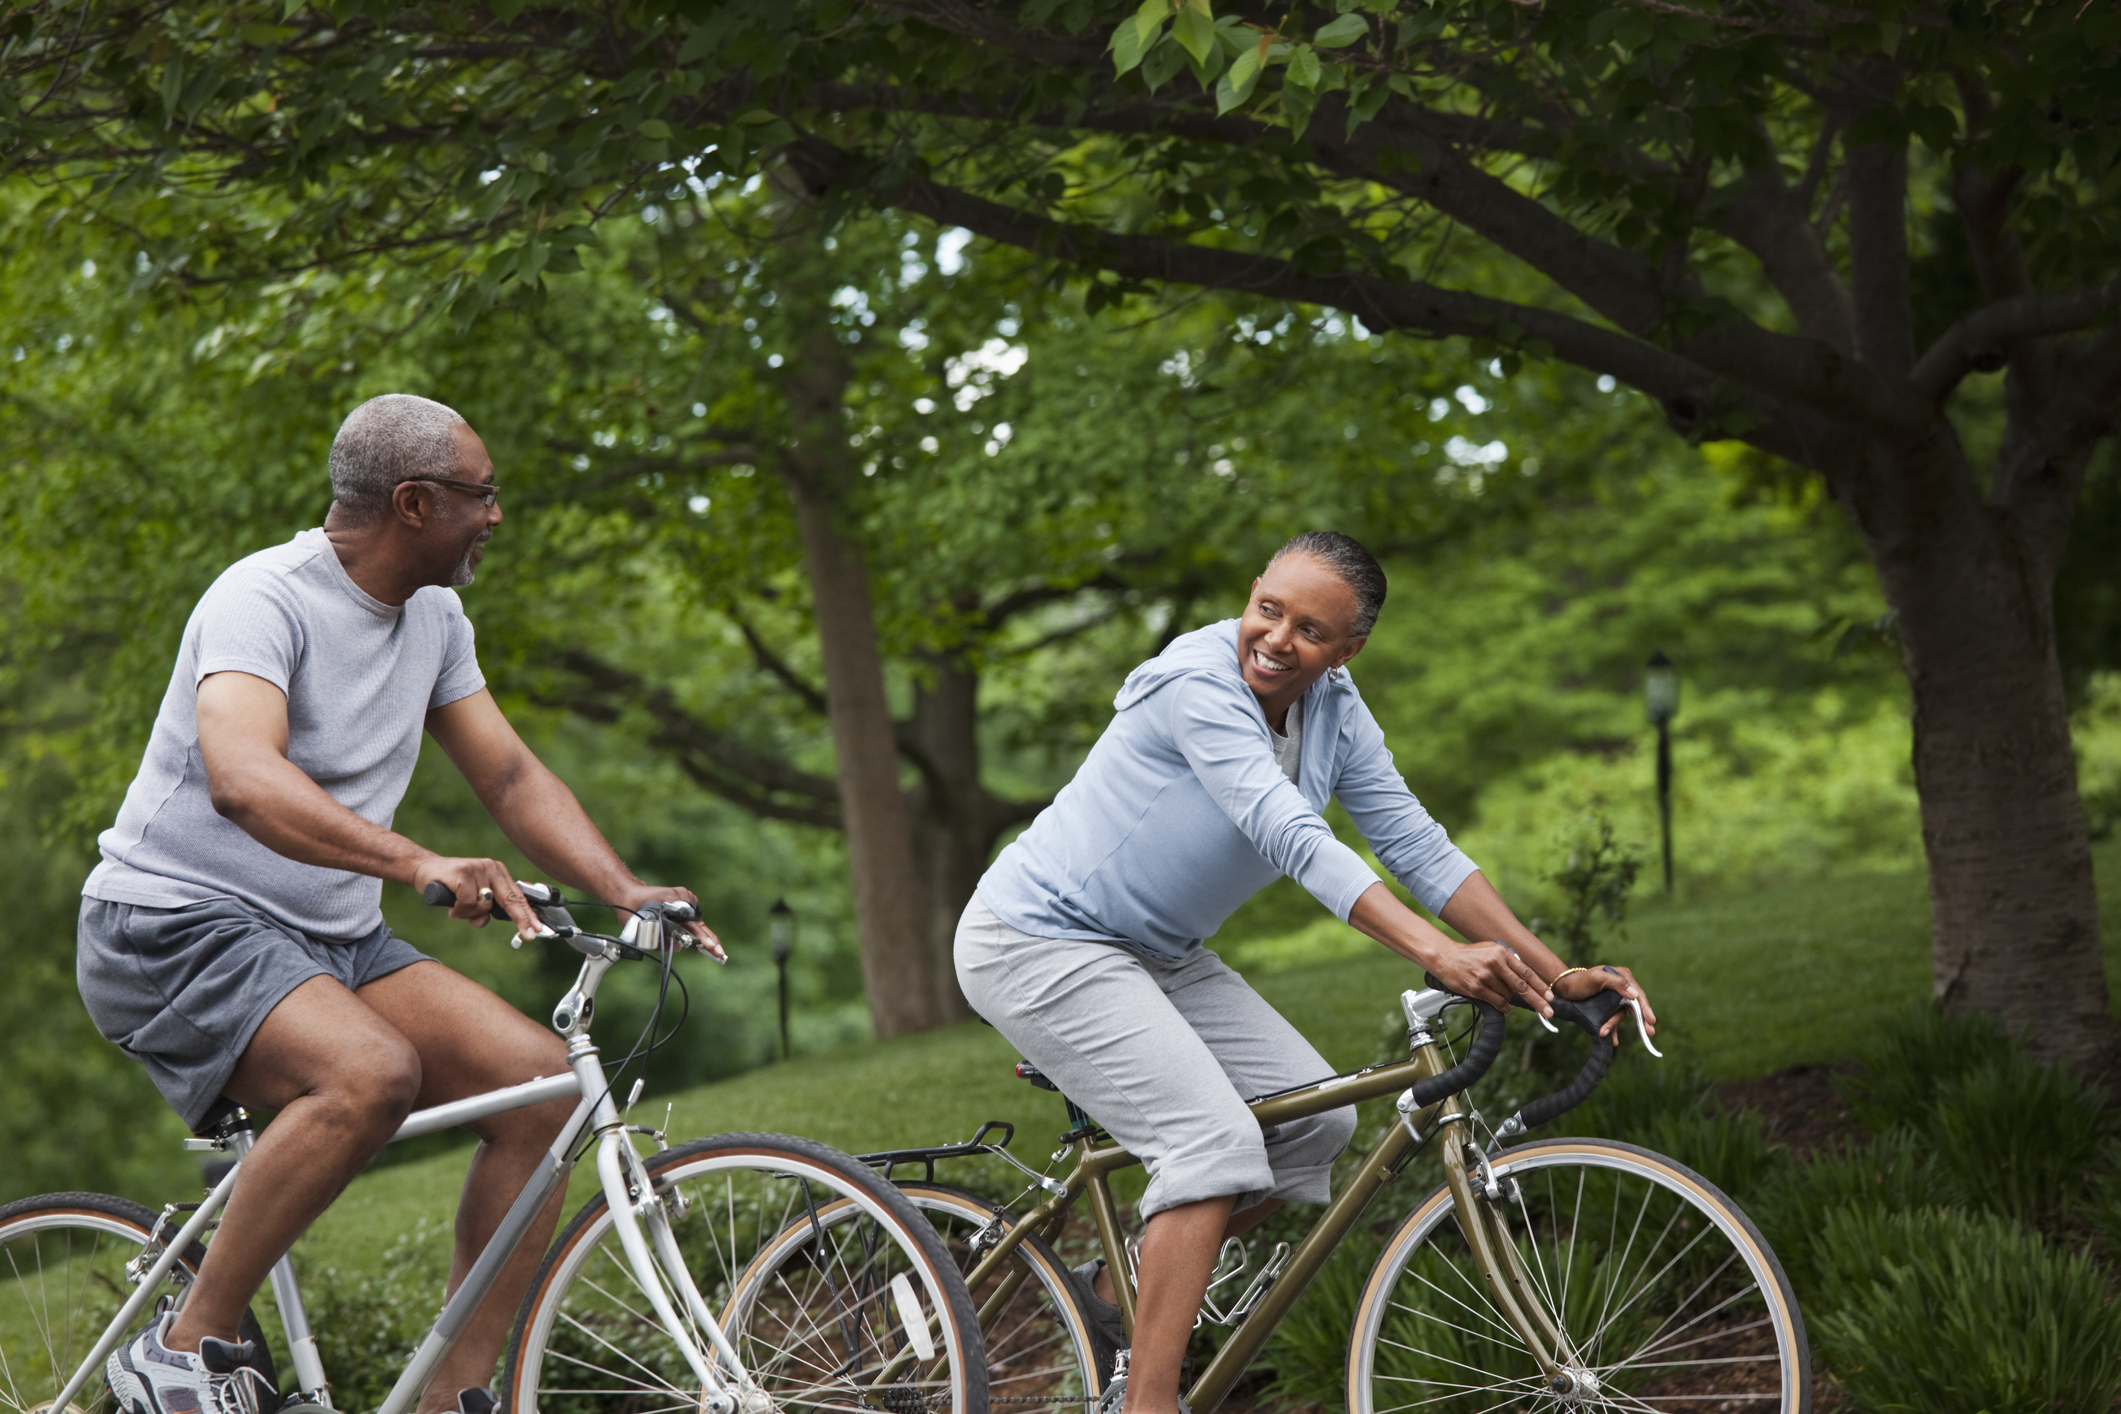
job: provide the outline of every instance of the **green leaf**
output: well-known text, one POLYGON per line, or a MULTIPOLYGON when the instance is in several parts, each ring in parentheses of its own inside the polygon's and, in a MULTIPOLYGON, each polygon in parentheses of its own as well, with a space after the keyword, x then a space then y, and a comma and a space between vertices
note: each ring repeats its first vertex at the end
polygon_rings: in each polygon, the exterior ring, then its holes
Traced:
POLYGON ((160 96, 162 100, 165 126, 173 122, 183 90, 183 54, 179 51, 172 53, 162 73, 160 85, 160 96))
POLYGON ((1369 33, 1368 19, 1359 14, 1350 13, 1342 16, 1318 30, 1313 37, 1313 41, 1318 47, 1331 48, 1345 47, 1367 37, 1369 33))
POLYGON ((668 124, 659 119, 649 119, 639 124, 637 130, 643 137, 655 140, 669 140, 672 136, 672 131, 668 124))
POLYGON ((1147 51, 1135 20, 1130 18, 1121 22, 1113 32, 1108 47, 1113 56, 1116 76, 1128 73, 1141 63, 1147 51))
POLYGON ((1169 0, 1144 0, 1132 20, 1138 34, 1138 45, 1145 51, 1153 42, 1173 8, 1169 0))
POLYGON ((253 22, 240 25, 239 34, 245 43, 258 47, 266 47, 283 42, 299 33, 294 27, 253 22))
POLYGON ((1261 68, 1259 49, 1255 47, 1248 49, 1237 57, 1218 83, 1216 89, 1218 113, 1226 113, 1244 103, 1250 96, 1256 84, 1261 68))
POLYGON ((1217 46, 1214 22, 1189 5, 1178 12, 1173 30, 1179 43, 1197 64, 1206 65, 1217 46))
POLYGON ((1315 49, 1308 45, 1298 45, 1290 60, 1287 69, 1287 83, 1314 91, 1318 88, 1322 72, 1321 64, 1315 49))

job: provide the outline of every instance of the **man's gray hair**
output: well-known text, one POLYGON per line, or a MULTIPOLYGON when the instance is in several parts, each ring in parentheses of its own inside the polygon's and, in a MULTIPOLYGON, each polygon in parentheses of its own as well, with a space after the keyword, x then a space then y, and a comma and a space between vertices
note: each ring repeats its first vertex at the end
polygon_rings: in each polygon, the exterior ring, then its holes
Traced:
POLYGON ((409 394, 384 394, 364 402, 349 414, 336 435, 327 460, 335 501, 358 522, 376 519, 388 510, 394 488, 405 480, 422 476, 455 477, 459 460, 452 428, 466 421, 456 411, 436 401, 409 394))

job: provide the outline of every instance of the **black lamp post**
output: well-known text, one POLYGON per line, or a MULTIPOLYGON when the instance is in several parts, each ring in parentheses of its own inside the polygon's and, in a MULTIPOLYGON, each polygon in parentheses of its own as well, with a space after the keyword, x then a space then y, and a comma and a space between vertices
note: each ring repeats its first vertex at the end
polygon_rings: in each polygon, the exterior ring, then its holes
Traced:
POLYGON ((1680 688, 1676 667, 1664 652, 1659 650, 1648 658, 1645 675, 1645 702, 1647 718, 1657 729, 1656 778, 1661 829, 1664 884, 1668 896, 1673 892, 1673 866, 1670 799, 1672 772, 1669 733, 1669 724, 1678 712, 1680 688))
POLYGON ((794 944, 795 924, 793 911, 784 899, 778 899, 769 912, 772 953, 778 971, 778 992, 781 1057, 785 1062, 790 1056, 789 1027, 789 1000, 787 968, 794 944))

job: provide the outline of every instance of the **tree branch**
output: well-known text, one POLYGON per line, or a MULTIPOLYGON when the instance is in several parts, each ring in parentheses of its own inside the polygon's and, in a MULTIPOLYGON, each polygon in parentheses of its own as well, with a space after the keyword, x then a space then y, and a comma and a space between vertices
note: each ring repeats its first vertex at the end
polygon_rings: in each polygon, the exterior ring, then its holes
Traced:
MULTIPOLYGON (((1907 227, 1907 138, 1869 143, 1847 153, 1850 262, 1857 352, 1862 361, 1888 380, 1904 379, 1914 362, 1907 227)), ((1862 78, 1864 108, 1891 99, 1871 97, 1878 89, 1891 89, 1885 76, 1873 74, 1862 78)))
MULTIPOLYGON (((1929 431, 1934 411, 1815 342, 1724 321, 1668 350, 1558 312, 1405 280, 1392 280, 1359 273, 1309 274, 1271 256, 1047 220, 914 174, 874 195, 888 205, 1062 261, 1102 267, 1124 278, 1232 289, 1352 311, 1373 327, 1493 339, 1509 344, 1541 340, 1565 361, 1620 379, 1660 400, 1678 428, 1697 431, 1744 398, 1745 383, 1854 427, 1905 433, 1929 431)), ((861 184, 871 174, 861 158, 816 136, 802 136, 783 152, 803 168, 811 188, 861 184)), ((1768 451, 1813 465, 1802 445, 1777 431, 1778 409, 1756 400, 1751 411, 1758 425, 1742 435, 1768 451)))
POLYGON ((826 693, 801 677, 777 654, 763 640, 744 617, 732 610, 725 610, 739 628, 760 667, 781 682, 815 714, 822 716, 828 713, 826 693))
POLYGON ((2001 366, 2009 347, 2029 339, 2083 330, 2121 312, 2121 278, 2100 286, 2070 292, 2001 299, 1963 316, 1934 341, 1910 372, 1910 380, 1925 397, 1941 402, 1969 372, 2001 366))
POLYGON ((536 695, 541 704, 561 707, 594 721, 613 722, 629 708, 643 711, 653 722, 649 744, 672 755, 681 769, 701 785, 759 815, 829 828, 841 828, 836 781, 804 772, 746 746, 711 727, 686 710, 669 691, 581 649, 566 649, 557 654, 557 662, 580 682, 551 687, 536 695))
POLYGON ((1775 166, 1755 170, 1733 185, 1732 193, 1715 215, 1718 229, 1760 259, 1764 273, 1784 299, 1803 333, 1826 343, 1847 358, 1855 355, 1854 318, 1848 292, 1835 270, 1798 194, 1789 190, 1775 166))

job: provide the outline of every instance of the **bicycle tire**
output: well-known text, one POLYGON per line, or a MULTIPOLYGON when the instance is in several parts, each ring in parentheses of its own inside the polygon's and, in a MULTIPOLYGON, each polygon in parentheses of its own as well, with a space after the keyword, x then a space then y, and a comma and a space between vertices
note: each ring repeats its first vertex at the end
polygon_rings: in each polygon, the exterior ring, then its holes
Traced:
MULTIPOLYGON (((1018 1258, 970 1294, 976 1310, 983 1312, 1013 1277, 1019 1281, 1015 1291, 980 1322, 986 1359, 990 1402, 998 1411, 1091 1406, 1109 1374, 1108 1358, 1101 1362, 1089 1319, 1082 1310, 1068 1267, 1044 1238, 1027 1233, 1016 1250, 1018 1258)), ((974 1238, 1000 1215, 1005 1232, 1014 1222, 991 1201, 964 1190, 923 1180, 898 1182, 896 1188, 933 1223, 960 1271, 968 1273, 986 1250, 974 1238)))
MULTIPOLYGON (((159 1215, 141 1204, 107 1194, 64 1192, 28 1197, 0 1206, 0 1414, 43 1414, 130 1294, 133 1286, 123 1270, 145 1245, 159 1215)), ((194 1241, 164 1279, 165 1292, 181 1300, 204 1260, 205 1246, 194 1241)), ((68 1404, 72 1414, 111 1414, 114 1404, 100 1373, 68 1404)), ((238 1335, 265 1348, 263 1331, 247 1309, 238 1335)), ((174 1218, 168 1234, 173 1236, 182 1219, 174 1218)))
MULTIPOLYGON (((671 1222, 695 1285, 773 1408, 798 1405, 834 1414, 882 1409, 892 1414, 984 1414, 988 1388, 974 1310, 957 1269, 932 1226, 876 1173, 838 1150, 790 1136, 745 1132, 681 1144, 643 1160, 656 1193, 682 1202, 671 1222), (878 1374, 918 1343, 917 1324, 935 1354, 902 1363, 890 1383, 877 1384, 878 1374), (839 1215, 829 1228, 820 1219, 827 1205, 839 1215), (909 1300, 925 1319, 910 1319, 909 1300)), ((503 1368, 501 1407, 512 1414, 642 1414, 646 1410, 703 1408, 700 1383, 649 1308, 620 1247, 606 1197, 600 1193, 579 1211, 546 1255, 520 1310, 503 1368)), ((695 1346, 711 1352, 708 1337, 685 1315, 695 1346)))
POLYGON ((1809 1357, 1801 1313, 1782 1266, 1754 1224, 1726 1195, 1684 1165, 1635 1146, 1599 1139, 1554 1139, 1513 1148, 1492 1160, 1493 1177, 1504 1187, 1503 1212, 1538 1295, 1574 1346, 1590 1382, 1563 1396, 1549 1389, 1530 1352, 1504 1319, 1454 1217, 1455 1207, 1447 1186, 1433 1192, 1392 1232, 1364 1286, 1351 1332, 1347 1392, 1351 1414, 1390 1414, 1417 1406, 1427 1414, 1475 1410, 1684 1409, 1743 1407, 1804 1414, 1812 1403, 1809 1357))

